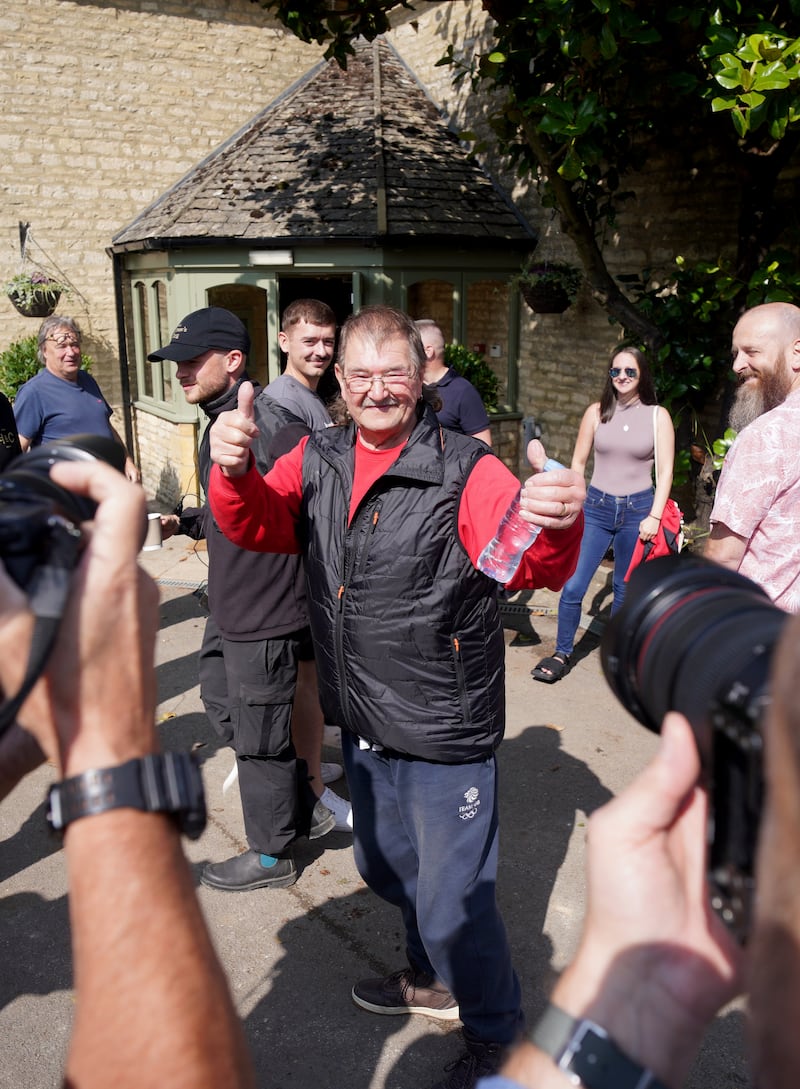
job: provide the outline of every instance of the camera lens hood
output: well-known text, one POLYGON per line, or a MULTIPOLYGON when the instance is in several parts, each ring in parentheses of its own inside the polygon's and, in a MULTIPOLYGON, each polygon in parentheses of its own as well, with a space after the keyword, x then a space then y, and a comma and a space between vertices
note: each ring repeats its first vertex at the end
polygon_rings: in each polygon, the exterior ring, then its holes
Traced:
POLYGON ((680 710, 695 725, 705 716, 709 700, 737 664, 752 658, 754 643, 763 637, 772 643, 786 616, 757 584, 738 573, 697 555, 662 556, 637 567, 631 576, 624 606, 608 623, 601 642, 601 663, 608 683, 621 703, 644 725, 657 733, 666 710, 680 710))

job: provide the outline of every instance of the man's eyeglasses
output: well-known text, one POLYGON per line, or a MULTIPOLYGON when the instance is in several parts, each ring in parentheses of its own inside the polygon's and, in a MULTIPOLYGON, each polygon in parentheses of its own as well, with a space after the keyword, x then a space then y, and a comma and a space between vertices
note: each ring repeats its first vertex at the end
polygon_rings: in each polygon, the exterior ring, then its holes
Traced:
POLYGON ((374 383, 381 383, 387 390, 399 392, 407 388, 414 377, 406 372, 389 372, 378 375, 344 375, 344 381, 348 390, 356 395, 369 392, 374 383))
POLYGON ((57 348, 64 349, 74 347, 80 348, 80 341, 73 336, 69 335, 62 335, 58 336, 52 336, 45 338, 47 340, 55 344, 57 348))
MULTIPOLYGON (((624 367, 624 374, 631 379, 638 377, 639 373, 637 369, 632 367, 624 367)), ((612 379, 619 378, 623 371, 623 368, 615 367, 611 367, 609 370, 609 374, 612 379)))

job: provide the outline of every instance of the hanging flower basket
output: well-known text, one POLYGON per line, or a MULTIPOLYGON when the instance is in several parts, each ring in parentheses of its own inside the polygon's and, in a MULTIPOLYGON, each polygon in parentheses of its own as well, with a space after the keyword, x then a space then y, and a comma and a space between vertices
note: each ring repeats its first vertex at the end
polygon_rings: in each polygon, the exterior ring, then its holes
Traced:
POLYGON ((35 272, 31 274, 23 273, 13 277, 5 286, 6 294, 18 312, 24 316, 41 318, 49 316, 53 313, 66 286, 40 272, 35 272))
POLYGON ((574 302, 583 278, 580 270, 572 266, 558 262, 533 264, 529 261, 512 282, 517 284, 523 298, 532 311, 539 314, 562 313, 574 302))
POLYGON ((525 301, 532 311, 542 314, 557 313, 563 313, 570 305, 571 301, 566 289, 556 284, 541 283, 543 284, 520 285, 520 291, 525 301))
POLYGON ((19 313, 27 317, 45 318, 55 311, 61 292, 52 293, 36 292, 29 296, 22 296, 10 291, 9 296, 12 303, 19 313))

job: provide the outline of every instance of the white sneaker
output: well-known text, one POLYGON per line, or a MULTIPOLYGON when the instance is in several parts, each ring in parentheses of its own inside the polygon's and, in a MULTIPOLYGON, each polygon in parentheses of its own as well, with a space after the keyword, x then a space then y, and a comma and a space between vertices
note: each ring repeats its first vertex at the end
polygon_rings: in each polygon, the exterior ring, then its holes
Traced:
POLYGON ((334 814, 336 821, 333 831, 353 833, 353 821, 352 808, 350 802, 333 792, 330 788, 326 787, 319 800, 334 814))
POLYGON ((325 724, 323 734, 323 743, 329 746, 339 748, 341 747, 341 728, 335 725, 325 724))
MULTIPOLYGON (((323 784, 334 782, 342 778, 344 773, 342 765, 334 762, 321 762, 321 777, 323 784)), ((238 764, 235 753, 234 758, 233 767, 223 783, 222 792, 224 796, 230 789, 238 780, 238 764)))
POLYGON ((234 752, 234 760, 232 768, 225 780, 222 787, 222 793, 224 796, 238 780, 238 764, 236 755, 234 752))
POLYGON ((328 784, 337 781, 343 777, 343 768, 341 764, 333 762, 321 762, 321 777, 323 784, 328 784))

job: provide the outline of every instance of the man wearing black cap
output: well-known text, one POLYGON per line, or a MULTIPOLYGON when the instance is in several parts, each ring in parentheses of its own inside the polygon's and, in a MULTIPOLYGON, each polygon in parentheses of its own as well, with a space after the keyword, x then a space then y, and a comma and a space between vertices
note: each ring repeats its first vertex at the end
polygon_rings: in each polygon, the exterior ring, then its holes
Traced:
MULTIPOLYGON (((209 561, 209 616, 200 653, 199 667, 202 702, 215 729, 236 751, 239 785, 249 851, 221 862, 207 865, 200 878, 207 886, 230 891, 289 886, 298 878, 290 846, 299 833, 316 839, 334 828, 335 816, 311 794, 305 775, 298 768, 290 731, 298 661, 313 657, 305 600, 305 581, 299 556, 257 554, 233 545, 218 529, 207 505, 162 517, 162 532, 166 538, 177 532, 207 541, 209 561)), ((245 367, 251 341, 243 323, 225 308, 209 307, 191 313, 178 324, 169 344, 149 355, 150 360, 172 360, 187 401, 201 406, 211 423, 222 412, 236 406, 240 383, 249 380, 245 367)), ((309 429, 282 406, 260 397, 258 412, 259 437, 252 450, 263 473, 279 455, 293 448, 309 429)), ((199 447, 199 478, 205 494, 210 470, 208 427, 199 447)))

